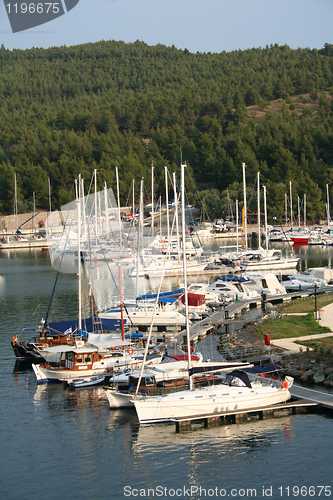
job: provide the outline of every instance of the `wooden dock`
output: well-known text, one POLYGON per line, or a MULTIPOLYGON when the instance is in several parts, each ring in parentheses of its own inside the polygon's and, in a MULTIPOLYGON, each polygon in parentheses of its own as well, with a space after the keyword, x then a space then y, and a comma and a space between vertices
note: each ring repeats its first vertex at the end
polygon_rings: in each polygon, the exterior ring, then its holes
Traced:
POLYGON ((290 401, 283 404, 279 404, 269 407, 259 407, 254 409, 244 410, 235 410, 228 412, 217 412, 213 414, 200 415, 187 418, 176 418, 172 420, 176 426, 176 432, 192 431, 192 424, 201 424, 206 428, 216 427, 222 425, 230 425, 232 424, 246 422, 251 419, 263 420, 269 418, 276 418, 278 413, 287 414, 285 413, 295 414, 313 411, 317 408, 317 402, 300 399, 300 400, 290 401))
POLYGON ((187 418, 176 418, 172 420, 176 426, 176 432, 190 431, 192 428, 192 424, 202 424, 205 428, 216 427, 222 425, 229 425, 235 423, 247 422, 248 420, 256 418, 259 420, 270 418, 275 418, 280 414, 288 413, 293 415, 301 413, 314 413, 320 411, 329 412, 333 412, 333 394, 310 389, 296 385, 293 385, 290 390, 292 396, 291 400, 285 403, 276 405, 269 407, 258 407, 254 409, 244 410, 235 410, 227 412, 218 412, 211 414, 200 415, 187 418))

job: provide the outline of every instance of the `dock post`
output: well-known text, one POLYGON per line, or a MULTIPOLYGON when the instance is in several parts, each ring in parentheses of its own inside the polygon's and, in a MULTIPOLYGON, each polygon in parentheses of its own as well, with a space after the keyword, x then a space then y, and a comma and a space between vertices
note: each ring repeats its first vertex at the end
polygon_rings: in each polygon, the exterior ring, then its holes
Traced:
POLYGON ((269 418, 273 418, 274 414, 274 411, 272 410, 263 410, 259 412, 259 419, 262 420, 269 418))
POLYGON ((191 420, 187 420, 183 421, 176 421, 176 432, 178 433, 188 431, 192 430, 191 429, 191 420))
POLYGON ((213 416, 215 417, 211 417, 205 418, 204 422, 204 426, 205 428, 218 427, 220 424, 220 416, 213 416))
POLYGON ((234 415, 234 421, 235 423, 239 423, 244 422, 248 420, 248 417, 247 413, 239 413, 234 415))

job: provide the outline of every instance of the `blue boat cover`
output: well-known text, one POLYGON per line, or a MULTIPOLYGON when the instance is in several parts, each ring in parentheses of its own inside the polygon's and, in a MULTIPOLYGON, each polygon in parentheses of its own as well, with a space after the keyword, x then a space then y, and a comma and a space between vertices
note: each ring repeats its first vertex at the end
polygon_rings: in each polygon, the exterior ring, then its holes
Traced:
POLYGON ((250 281, 250 279, 246 277, 230 274, 228 275, 224 275, 219 277, 218 279, 223 281, 230 282, 236 282, 241 283, 250 281))
MULTIPOLYGON (((82 319, 82 325, 84 329, 83 336, 87 333, 102 331, 121 331, 121 319, 90 318, 82 319)), ((49 322, 48 325, 51 335, 62 335, 73 334, 80 335, 79 330, 78 319, 74 320, 71 320, 59 322, 49 322)), ((126 321, 124 318, 124 325, 126 321)))
MULTIPOLYGON (((178 297, 183 294, 183 289, 175 289, 177 290, 166 292, 160 293, 159 295, 160 299, 162 297, 178 297)), ((152 299, 157 297, 157 293, 153 293, 155 294, 146 294, 138 296, 137 299, 138 300, 152 299)))
POLYGON ((161 303, 171 303, 171 304, 178 300, 178 297, 159 297, 159 298, 158 302, 161 303))
POLYGON ((130 334, 126 334, 125 336, 125 339, 128 339, 143 338, 143 334, 141 333, 134 333, 130 334))

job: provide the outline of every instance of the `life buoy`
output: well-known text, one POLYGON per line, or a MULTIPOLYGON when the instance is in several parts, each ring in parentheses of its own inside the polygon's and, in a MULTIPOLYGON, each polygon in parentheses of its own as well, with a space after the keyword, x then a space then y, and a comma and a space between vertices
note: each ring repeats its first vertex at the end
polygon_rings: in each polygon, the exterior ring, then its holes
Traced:
POLYGON ((129 355, 132 355, 134 353, 134 349, 132 347, 128 347, 127 351, 129 355))
POLYGON ((287 389, 288 387, 288 382, 287 381, 283 381, 281 387, 283 389, 287 389))
POLYGON ((112 350, 117 350, 118 348, 118 346, 114 347, 111 347, 112 350))

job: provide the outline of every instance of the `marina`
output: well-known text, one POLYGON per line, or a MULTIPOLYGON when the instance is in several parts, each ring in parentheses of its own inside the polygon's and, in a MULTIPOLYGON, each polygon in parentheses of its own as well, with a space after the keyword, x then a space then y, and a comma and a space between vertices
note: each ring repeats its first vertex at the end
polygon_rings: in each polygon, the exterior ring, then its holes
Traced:
MULTIPOLYGON (((309 487, 315 481, 327 481, 327 476, 320 472, 322 460, 331 460, 331 451, 327 437, 332 434, 329 408, 317 413, 317 402, 309 400, 307 395, 291 393, 301 399, 285 403, 285 408, 277 408, 274 416, 265 408, 260 418, 259 410, 246 416, 218 416, 218 427, 214 416, 209 416, 206 424, 199 420, 191 424, 192 432, 176 431, 176 421, 168 425, 140 426, 133 410, 109 410, 104 388, 98 386, 64 391, 63 385, 37 386, 32 369, 21 364, 15 365, 10 345, 13 334, 12 321, 15 316, 15 333, 20 333, 36 308, 47 309, 55 273, 50 267, 48 255, 34 249, 0 256, 1 274, 4 278, 0 284, 0 293, 4 313, 1 334, 1 352, 4 380, 0 393, 3 401, 1 430, 7 438, 4 443, 4 452, 1 464, 5 475, 3 492, 10 498, 22 495, 29 500, 39 495, 47 487, 51 499, 58 499, 57 479, 40 472, 38 482, 24 488, 19 484, 13 484, 17 469, 27 484, 30 471, 30 456, 41 457, 46 467, 62 469, 63 452, 77 469, 74 481, 71 471, 62 471, 62 484, 60 489, 72 498, 83 479, 87 487, 80 497, 89 500, 93 497, 102 500, 109 498, 109 489, 112 483, 109 473, 110 466, 117 475, 117 485, 112 498, 123 499, 125 486, 146 488, 161 485, 179 489, 183 483, 179 478, 179 473, 187 475, 186 485, 192 484, 191 474, 195 474, 195 483, 207 487, 222 484, 217 478, 220 469, 212 455, 221 459, 227 480, 222 483, 230 488, 257 487, 270 483, 273 488, 301 481, 309 487), (107 462, 95 451, 96 445, 107 452, 121 446, 125 454, 124 461, 112 457, 107 462), (241 464, 254 474, 256 479, 244 482, 234 470, 235 463, 241 464), (312 462, 317 474, 308 474, 306 457, 310 449, 320 446, 320 458, 312 455, 312 462), (266 458, 275 469, 274 477, 267 471, 262 471, 259 465, 266 458), (96 484, 96 474, 103 486, 97 494, 91 487, 96 484), (31 295, 30 284, 32 276, 35 281, 35 293, 31 295), (284 473, 287 465, 291 470, 287 482, 284 473), (133 461, 136 465, 127 470, 127 461, 133 461), (155 480, 163 472, 169 479, 155 480), (27 431, 32 439, 27 442, 25 438, 27 431), (141 475, 149 466, 148 476, 141 475), (98 473, 92 464, 98 464, 98 473), (25 411, 20 407, 24 401, 25 411), (193 451, 196 458, 193 464, 193 451), (14 420, 15 426, 9 425, 14 420)), ((76 308, 76 276, 67 275, 64 284, 59 283, 60 290, 57 309, 58 319, 70 318, 76 308)), ((198 341, 197 347, 215 360, 219 359, 215 337, 212 333, 198 341), (207 347, 212 343, 214 348, 207 353, 207 347)), ((327 265, 331 253, 326 250, 302 258, 301 265, 313 266, 327 265)), ((237 303, 229 310, 242 316, 235 308, 245 306, 237 303)))

